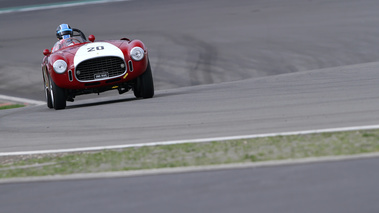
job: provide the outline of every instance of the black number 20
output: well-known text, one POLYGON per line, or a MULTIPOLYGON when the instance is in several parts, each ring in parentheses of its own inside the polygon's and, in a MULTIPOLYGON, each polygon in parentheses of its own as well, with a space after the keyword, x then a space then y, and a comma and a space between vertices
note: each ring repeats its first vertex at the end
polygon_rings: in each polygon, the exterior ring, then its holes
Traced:
POLYGON ((96 50, 104 50, 104 46, 99 46, 95 47, 91 47, 87 48, 87 52, 92 52, 96 50))

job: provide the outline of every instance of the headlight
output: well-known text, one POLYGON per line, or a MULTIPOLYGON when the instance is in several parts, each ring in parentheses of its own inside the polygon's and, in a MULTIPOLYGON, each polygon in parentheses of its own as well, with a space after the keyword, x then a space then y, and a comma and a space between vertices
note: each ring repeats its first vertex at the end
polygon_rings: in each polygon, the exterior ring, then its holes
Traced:
POLYGON ((144 50, 140 47, 135 47, 130 51, 130 55, 133 60, 138 61, 142 60, 144 57, 144 50))
POLYGON ((63 60, 58 60, 54 62, 53 67, 55 72, 59 74, 61 74, 65 72, 67 68, 67 63, 63 60))

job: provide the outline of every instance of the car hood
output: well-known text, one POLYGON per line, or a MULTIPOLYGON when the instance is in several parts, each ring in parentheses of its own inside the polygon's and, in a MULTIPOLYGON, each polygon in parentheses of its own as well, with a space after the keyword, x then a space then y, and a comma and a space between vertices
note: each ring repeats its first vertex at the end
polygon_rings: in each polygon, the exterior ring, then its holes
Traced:
POLYGON ((114 56, 122 58, 124 61, 124 55, 122 51, 116 46, 110 43, 106 42, 95 42, 91 43, 88 43, 83 45, 78 48, 74 57, 74 66, 76 66, 83 61, 93 58, 108 56, 114 56))
POLYGON ((115 45, 111 43, 107 42, 92 42, 90 43, 86 43, 82 45, 76 45, 62 49, 54 53, 55 54, 60 55, 66 58, 70 61, 73 61, 75 67, 80 63, 86 60, 99 57, 112 56, 120 57, 124 60, 125 60, 123 52, 115 45))

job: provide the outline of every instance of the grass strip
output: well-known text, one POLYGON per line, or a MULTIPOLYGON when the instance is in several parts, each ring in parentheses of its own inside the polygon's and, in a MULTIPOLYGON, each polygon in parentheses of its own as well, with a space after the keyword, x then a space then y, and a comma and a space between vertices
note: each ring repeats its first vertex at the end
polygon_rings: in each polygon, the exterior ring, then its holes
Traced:
POLYGON ((12 104, 8 105, 0 106, 0 110, 10 109, 23 107, 26 105, 18 104, 12 104))
POLYGON ((148 147, 128 148, 116 150, 106 150, 98 152, 70 153, 35 155, 4 157, 0 157, 0 178, 54 175, 61 175, 79 173, 88 173, 114 171, 122 171, 146 169, 175 167, 209 165, 249 162, 255 162, 272 160, 291 159, 296 159, 312 157, 350 155, 365 153, 379 152, 379 130, 365 130, 363 131, 356 131, 287 136, 280 136, 261 138, 248 139, 203 143, 191 143, 172 145, 164 145, 148 147))

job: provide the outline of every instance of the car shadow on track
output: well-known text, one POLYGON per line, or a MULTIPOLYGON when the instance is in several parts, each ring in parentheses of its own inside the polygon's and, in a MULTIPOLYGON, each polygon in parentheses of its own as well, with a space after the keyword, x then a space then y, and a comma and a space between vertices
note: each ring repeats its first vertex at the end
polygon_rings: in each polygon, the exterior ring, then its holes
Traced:
POLYGON ((131 101, 140 100, 137 98, 125 98, 121 99, 105 100, 99 100, 93 99, 89 100, 92 101, 86 100, 87 103, 82 103, 70 105, 67 106, 66 109, 70 109, 81 108, 94 106, 105 105, 117 103, 123 102, 127 102, 131 101))
MULTIPOLYGON (((150 98, 148 99, 139 98, 131 97, 123 98, 119 98, 111 99, 118 96, 110 96, 107 98, 97 98, 91 99, 81 100, 72 104, 68 104, 65 109, 72 109, 89 107, 94 106, 105 105, 118 103, 123 102, 139 101, 146 100, 150 100, 150 98)), ((194 92, 184 91, 161 91, 157 93, 156 93, 152 99, 163 98, 173 96, 181 96, 188 93, 192 93, 194 92)))

